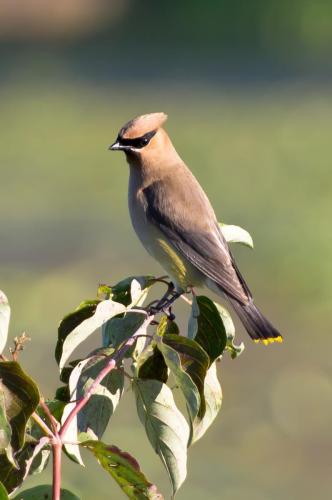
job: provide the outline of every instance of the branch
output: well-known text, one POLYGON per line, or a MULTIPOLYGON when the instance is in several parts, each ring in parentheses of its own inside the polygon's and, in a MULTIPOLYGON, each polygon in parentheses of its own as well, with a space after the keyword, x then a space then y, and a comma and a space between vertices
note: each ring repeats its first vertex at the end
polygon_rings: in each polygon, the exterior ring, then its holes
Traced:
POLYGON ((52 500, 61 500, 61 470, 62 448, 62 443, 60 439, 55 439, 52 443, 53 465, 53 470, 52 493, 52 500))
POLYGON ((58 437, 58 431, 59 423, 54 417, 50 411, 43 398, 41 398, 40 401, 40 405, 44 412, 46 416, 47 416, 52 428, 54 436, 58 437))
POLYGON ((17 362, 18 358, 19 352, 23 350, 26 343, 32 339, 24 332, 19 336, 14 338, 14 349, 10 347, 10 352, 12 356, 13 361, 17 362))

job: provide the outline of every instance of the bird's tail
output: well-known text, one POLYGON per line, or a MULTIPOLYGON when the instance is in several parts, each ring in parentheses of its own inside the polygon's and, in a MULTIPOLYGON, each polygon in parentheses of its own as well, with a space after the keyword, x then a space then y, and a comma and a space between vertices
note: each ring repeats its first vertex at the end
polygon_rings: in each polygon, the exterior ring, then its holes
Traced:
POLYGON ((255 305, 252 300, 246 305, 241 304, 237 301, 229 298, 232 305, 239 318, 250 336, 255 342, 260 342, 260 341, 266 345, 273 342, 282 342, 282 336, 278 331, 264 316, 255 305))

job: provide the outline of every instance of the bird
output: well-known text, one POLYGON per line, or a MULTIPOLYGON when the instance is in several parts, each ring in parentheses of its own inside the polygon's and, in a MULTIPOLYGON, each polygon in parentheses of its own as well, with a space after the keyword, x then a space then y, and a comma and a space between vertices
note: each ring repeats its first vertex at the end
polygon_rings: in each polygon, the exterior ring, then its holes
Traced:
POLYGON ((163 126, 168 117, 162 111, 139 116, 127 122, 120 130, 115 142, 108 148, 113 151, 121 151, 125 153, 129 169, 128 206, 133 227, 139 239, 149 254, 159 262, 173 282, 178 295, 199 287, 206 287, 229 301, 249 335, 256 342, 261 342, 266 345, 273 342, 282 342, 282 336, 256 306, 249 288, 240 272, 230 249, 223 235, 215 213, 207 196, 198 181, 177 152, 172 142, 163 126))

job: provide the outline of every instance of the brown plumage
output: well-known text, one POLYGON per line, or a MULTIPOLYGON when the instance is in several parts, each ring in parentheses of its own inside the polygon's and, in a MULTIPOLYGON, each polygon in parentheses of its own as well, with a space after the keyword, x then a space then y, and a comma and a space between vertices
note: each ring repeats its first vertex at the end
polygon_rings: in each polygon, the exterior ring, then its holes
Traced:
POLYGON ((109 149, 124 151, 130 168, 129 189, 129 209, 133 226, 144 247, 165 269, 180 292, 184 291, 193 286, 205 286, 227 298, 231 303, 251 337, 256 340, 262 340, 266 343, 275 340, 282 341, 279 333, 255 306, 249 289, 239 271, 225 239, 221 231, 214 211, 205 193, 196 179, 179 156, 162 126, 168 117, 163 113, 152 113, 135 118, 122 127, 116 141, 109 149))

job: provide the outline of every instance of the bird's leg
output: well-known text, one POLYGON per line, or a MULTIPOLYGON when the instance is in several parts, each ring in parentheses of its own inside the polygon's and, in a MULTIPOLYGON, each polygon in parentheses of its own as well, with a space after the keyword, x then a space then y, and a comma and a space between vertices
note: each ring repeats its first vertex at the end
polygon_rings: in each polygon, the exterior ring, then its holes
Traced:
POLYGON ((168 285, 168 288, 166 292, 162 297, 157 303, 155 307, 156 307, 156 309, 162 310, 167 304, 170 294, 172 297, 172 295, 174 291, 174 285, 171 281, 168 285))
POLYGON ((190 300, 189 297, 188 299, 185 294, 189 294, 191 294, 193 298, 194 299, 197 295, 195 290, 193 286, 189 286, 185 292, 181 297, 185 302, 191 306, 192 306, 193 300, 190 300))
POLYGON ((169 283, 168 288, 168 289, 161 299, 154 305, 149 307, 150 311, 155 314, 156 313, 162 311, 169 316, 170 319, 174 319, 174 315, 171 311, 171 306, 176 299, 181 295, 183 294, 177 291, 176 291, 173 283, 169 283))
POLYGON ((181 296, 183 292, 179 292, 175 290, 172 290, 171 294, 170 292, 170 297, 165 300, 160 306, 163 311, 167 310, 165 309, 170 309, 172 304, 181 296))
POLYGON ((162 303, 165 302, 168 297, 173 290, 174 288, 174 286, 172 282, 167 282, 167 290, 163 296, 159 299, 153 300, 153 301, 149 303, 148 308, 151 310, 155 310, 155 312, 158 312, 162 303))
POLYGON ((174 321, 176 317, 174 313, 172 313, 172 307, 170 306, 166 312, 165 310, 165 313, 170 321, 174 321))

